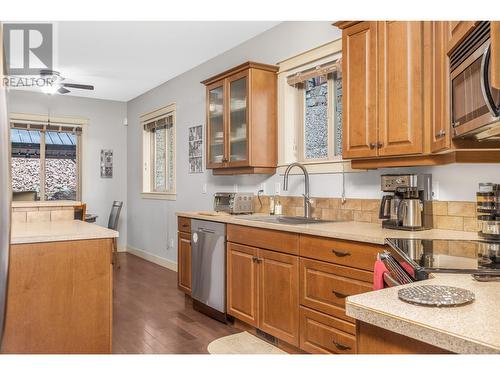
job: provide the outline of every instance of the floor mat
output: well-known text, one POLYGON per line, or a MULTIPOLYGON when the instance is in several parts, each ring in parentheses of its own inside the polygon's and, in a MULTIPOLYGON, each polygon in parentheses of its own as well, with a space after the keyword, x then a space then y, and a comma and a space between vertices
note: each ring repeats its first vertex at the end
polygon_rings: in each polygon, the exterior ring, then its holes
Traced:
POLYGON ((247 332, 243 332, 219 338, 213 341, 209 344, 207 349, 210 354, 287 354, 286 352, 247 332))

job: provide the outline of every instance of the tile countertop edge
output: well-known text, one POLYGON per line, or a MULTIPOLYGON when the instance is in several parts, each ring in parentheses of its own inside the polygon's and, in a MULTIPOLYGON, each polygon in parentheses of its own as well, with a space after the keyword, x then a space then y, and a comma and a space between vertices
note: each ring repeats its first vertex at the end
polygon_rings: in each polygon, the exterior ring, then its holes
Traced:
POLYGON ((228 224, 240 225, 259 228, 297 233, 343 240, 369 243, 381 245, 385 245, 385 239, 389 237, 401 238, 442 239, 453 239, 476 240, 479 238, 476 232, 468 232, 434 229, 414 232, 385 229, 378 224, 374 223, 347 221, 340 221, 328 223, 322 223, 291 225, 287 224, 254 221, 246 219, 241 216, 232 215, 221 213, 181 212, 176 212, 176 217, 185 217, 193 219, 221 222, 228 224), (360 229, 353 230, 353 225, 360 229), (365 232, 370 231, 376 232, 371 234, 365 232), (348 224, 349 228, 344 225, 348 224))
POLYGON ((381 312, 355 303, 347 299, 346 304, 346 314, 353 318, 364 322, 426 343, 459 354, 500 354, 500 348, 469 338, 457 335, 414 321, 390 314, 381 312))

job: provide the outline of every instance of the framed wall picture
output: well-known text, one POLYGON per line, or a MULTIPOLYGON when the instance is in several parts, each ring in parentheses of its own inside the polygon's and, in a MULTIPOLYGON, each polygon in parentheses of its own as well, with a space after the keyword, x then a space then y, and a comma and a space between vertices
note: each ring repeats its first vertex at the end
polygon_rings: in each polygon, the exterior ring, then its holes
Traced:
POLYGON ((112 178, 113 176, 113 150, 109 150, 102 149, 101 151, 100 162, 100 168, 101 178, 112 178))
POLYGON ((203 173, 203 125, 197 125, 199 126, 188 127, 188 147, 189 173, 203 173))

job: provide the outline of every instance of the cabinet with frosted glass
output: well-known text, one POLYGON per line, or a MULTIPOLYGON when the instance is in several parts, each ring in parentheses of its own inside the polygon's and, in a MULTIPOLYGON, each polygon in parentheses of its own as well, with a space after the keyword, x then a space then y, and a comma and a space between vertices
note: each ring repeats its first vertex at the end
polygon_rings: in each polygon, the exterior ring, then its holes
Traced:
POLYGON ((276 114, 277 92, 276 66, 248 62, 201 82, 206 86, 206 165, 208 169, 212 169, 214 175, 235 174, 273 174, 276 168, 277 160, 277 124, 276 114))

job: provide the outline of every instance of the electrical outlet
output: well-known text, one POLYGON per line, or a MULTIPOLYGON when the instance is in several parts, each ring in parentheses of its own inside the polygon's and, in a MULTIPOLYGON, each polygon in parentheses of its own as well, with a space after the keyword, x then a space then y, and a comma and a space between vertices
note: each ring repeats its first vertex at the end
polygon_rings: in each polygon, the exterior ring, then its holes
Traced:
POLYGON ((203 183, 202 188, 202 193, 205 194, 207 193, 207 183, 203 183))
POLYGON ((262 183, 260 187, 260 190, 262 190, 262 194, 265 195, 266 195, 266 183, 262 183))
POLYGON ((169 248, 173 248, 174 246, 174 241, 172 237, 169 241, 169 248))
POLYGON ((280 195, 281 193, 281 184, 280 182, 276 182, 275 185, 275 189, 274 187, 275 193, 274 191, 275 195, 280 195))

